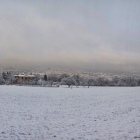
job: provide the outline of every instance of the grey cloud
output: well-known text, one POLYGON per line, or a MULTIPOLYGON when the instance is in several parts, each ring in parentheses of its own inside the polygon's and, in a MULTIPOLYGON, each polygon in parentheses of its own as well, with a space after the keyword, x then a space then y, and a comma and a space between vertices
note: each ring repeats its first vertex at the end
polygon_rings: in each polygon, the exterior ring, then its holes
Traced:
MULTIPOLYGON (((0 19, 0 53, 1 57, 0 64, 5 65, 21 65, 28 66, 32 65, 41 66, 47 65, 56 67, 60 66, 78 68, 85 68, 103 70, 118 70, 139 71, 140 69, 139 61, 140 59, 139 55, 140 51, 140 43, 138 37, 140 28, 138 24, 135 24, 140 20, 135 17, 132 17, 135 13, 130 13, 130 19, 121 19, 124 21, 117 21, 121 18, 113 18, 114 14, 120 15, 119 10, 118 4, 122 3, 116 3, 116 9, 112 15, 107 13, 113 10, 109 3, 111 1, 101 3, 101 0, 99 3, 94 1, 89 3, 85 1, 79 1, 79 3, 72 1, 68 1, 68 3, 61 1, 59 3, 55 1, 32 1, 28 2, 18 1, 19 2, 13 1, 8 4, 3 2, 1 10, 0 19), (132 27, 128 24, 126 28, 123 27, 127 21, 131 21, 133 25, 132 19, 136 22, 132 27), (96 9, 92 10, 93 6, 96 9), (110 9, 105 9, 108 7, 110 9), (105 7, 104 9, 103 4, 105 7)), ((126 12, 130 12, 128 8, 126 8, 126 12)), ((125 7, 123 4, 123 8, 127 7, 127 4, 125 7)), ((137 9, 136 13, 140 13, 137 9)))

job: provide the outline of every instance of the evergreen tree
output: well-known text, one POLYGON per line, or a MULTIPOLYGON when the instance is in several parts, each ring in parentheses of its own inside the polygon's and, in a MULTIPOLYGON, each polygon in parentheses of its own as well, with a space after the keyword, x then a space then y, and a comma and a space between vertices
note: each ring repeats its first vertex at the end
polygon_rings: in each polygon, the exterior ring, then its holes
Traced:
POLYGON ((47 81, 47 75, 45 73, 44 78, 44 80, 47 81))

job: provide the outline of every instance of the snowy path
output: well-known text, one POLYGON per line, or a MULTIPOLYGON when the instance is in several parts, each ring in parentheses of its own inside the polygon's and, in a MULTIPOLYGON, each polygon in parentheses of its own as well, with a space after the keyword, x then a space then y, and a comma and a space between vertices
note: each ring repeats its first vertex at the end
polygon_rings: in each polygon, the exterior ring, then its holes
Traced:
POLYGON ((126 87, 121 88, 117 87, 103 87, 81 88, 54 88, 36 87, 4 86, 0 86, 0 140, 134 140, 140 140, 140 87, 134 87, 130 88, 126 87))

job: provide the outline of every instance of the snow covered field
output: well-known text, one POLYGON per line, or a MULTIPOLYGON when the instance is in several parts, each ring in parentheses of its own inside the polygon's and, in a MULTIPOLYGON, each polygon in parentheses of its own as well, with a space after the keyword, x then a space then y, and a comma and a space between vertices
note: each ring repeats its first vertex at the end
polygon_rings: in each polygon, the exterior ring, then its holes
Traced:
POLYGON ((35 87, 9 86, 0 86, 0 140, 134 140, 140 140, 140 87, 98 87, 82 88, 67 88, 63 87, 57 88, 35 87))

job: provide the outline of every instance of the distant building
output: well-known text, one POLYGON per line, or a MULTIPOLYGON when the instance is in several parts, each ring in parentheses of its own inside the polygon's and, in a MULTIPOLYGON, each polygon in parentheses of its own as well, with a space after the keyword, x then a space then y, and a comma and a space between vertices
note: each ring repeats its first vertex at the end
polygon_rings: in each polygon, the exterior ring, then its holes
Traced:
POLYGON ((20 80, 24 82, 27 81, 28 81, 35 78, 37 76, 33 75, 28 75, 23 73, 23 74, 14 75, 15 80, 12 82, 15 84, 20 80))

